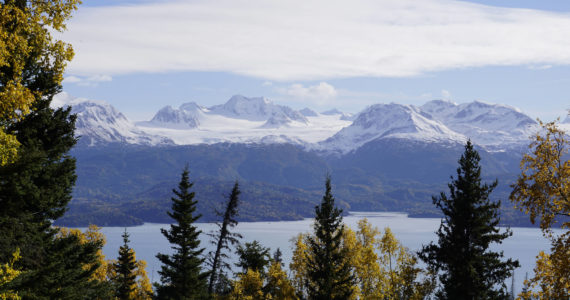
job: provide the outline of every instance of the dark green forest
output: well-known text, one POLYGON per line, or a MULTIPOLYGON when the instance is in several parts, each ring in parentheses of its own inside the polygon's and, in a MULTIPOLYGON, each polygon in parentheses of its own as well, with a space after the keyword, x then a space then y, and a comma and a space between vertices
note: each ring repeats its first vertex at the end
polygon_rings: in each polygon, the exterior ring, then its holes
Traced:
MULTIPOLYGON (((394 211, 407 212, 412 217, 440 217, 440 213, 431 205, 431 196, 443 189, 455 167, 454 157, 460 155, 463 146, 457 145, 444 151, 440 148, 422 144, 406 144, 384 141, 376 144, 366 145, 356 152, 343 156, 329 156, 306 151, 294 145, 268 145, 226 144, 152 147, 133 145, 111 145, 96 147, 78 147, 71 152, 77 159, 77 171, 78 177, 68 214, 57 223, 68 226, 85 226, 92 223, 102 226, 124 226, 139 225, 145 222, 167 222, 167 218, 155 212, 165 210, 169 204, 167 200, 172 185, 177 182, 171 171, 188 162, 196 182, 196 194, 199 199, 198 210, 203 216, 202 222, 213 221, 213 208, 223 196, 220 189, 235 180, 241 181, 244 192, 243 206, 248 208, 239 217, 239 221, 292 220, 311 217, 310 211, 319 192, 319 178, 328 171, 335 177, 338 205, 347 211, 394 211)), ((486 180, 499 179, 499 185, 494 193, 493 198, 503 200, 502 225, 521 226, 532 226, 527 218, 506 201, 516 176, 520 155, 501 153, 488 153, 478 148, 482 155, 482 163, 485 168, 483 176, 486 180)))

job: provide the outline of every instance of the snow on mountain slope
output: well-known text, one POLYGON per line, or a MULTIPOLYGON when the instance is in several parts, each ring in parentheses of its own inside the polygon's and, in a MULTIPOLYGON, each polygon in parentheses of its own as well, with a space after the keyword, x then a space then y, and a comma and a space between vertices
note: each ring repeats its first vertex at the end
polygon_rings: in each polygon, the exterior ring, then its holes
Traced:
MULTIPOLYGON (((83 136, 81 144, 92 145, 115 142, 152 145, 163 144, 211 144, 224 142, 231 143, 290 143, 303 145, 307 148, 324 152, 347 153, 375 140, 392 138, 442 144, 463 143, 469 138, 476 144, 492 151, 503 151, 529 142, 529 137, 540 129, 535 121, 515 108, 503 105, 489 104, 477 101, 458 105, 447 101, 435 100, 418 107, 412 105, 390 104, 380 104, 372 105, 353 117, 354 121, 347 120, 348 115, 336 110, 327 111, 319 114, 309 109, 297 111, 285 106, 277 105, 265 98, 249 98, 242 96, 234 96, 224 104, 206 108, 192 102, 184 104, 177 108, 165 106, 149 121, 133 124, 122 114, 106 103, 73 98, 63 92, 54 99, 53 106, 72 105, 74 113, 78 115, 77 134, 83 136)), ((570 129, 570 116, 560 124, 565 130, 570 129)))
POLYGON ((430 115, 423 112, 418 108, 414 106, 391 103, 392 104, 377 104, 369 107, 360 113, 352 125, 342 129, 337 134, 313 147, 313 149, 328 152, 335 152, 345 154, 371 141, 386 138, 394 138, 420 140, 427 142, 450 142, 465 141, 466 137, 451 130, 441 123, 433 119, 430 115))
POLYGON ((265 98, 251 98, 235 95, 224 104, 205 108, 193 103, 184 104, 177 109, 167 106, 157 113, 151 121, 136 123, 140 128, 147 132, 171 138, 178 144, 192 144, 205 143, 210 144, 223 142, 242 143, 266 143, 272 142, 302 144, 313 143, 323 140, 331 136, 343 127, 350 125, 350 121, 342 120, 340 115, 321 115, 307 116, 286 106, 277 105, 265 98))
POLYGON ((227 117, 219 114, 204 114, 204 116, 200 121, 200 126, 196 128, 188 129, 156 127, 145 127, 147 123, 137 123, 140 128, 146 132, 171 138, 177 144, 199 144, 203 143, 210 144, 225 142, 234 143, 268 143, 271 141, 278 143, 287 143, 302 144, 315 143, 326 139, 345 127, 351 125, 350 121, 340 120, 338 116, 327 116, 307 117, 307 123, 294 121, 279 115, 273 116, 265 121, 254 121, 227 117))
POLYGON ((528 142, 529 137, 538 130, 537 122, 517 109, 509 106, 497 104, 490 104, 479 101, 457 105, 451 102, 439 100, 435 100, 427 103, 420 107, 421 110, 431 115, 434 119, 439 121, 455 132, 462 134, 469 138, 475 143, 485 147, 489 150, 498 150, 510 145, 517 145, 528 142))
POLYGON ((219 114, 228 117, 253 121, 265 121, 276 115, 283 116, 292 120, 295 121, 306 123, 307 119, 299 112, 288 107, 274 104, 266 98, 261 97, 255 98, 249 98, 239 95, 235 95, 228 100, 224 105, 217 105, 210 108, 210 113, 215 114, 219 114))
POLYGON ((80 137, 79 143, 91 146, 100 144, 111 143, 124 143, 150 145, 169 144, 174 143, 169 139, 162 136, 150 135, 139 129, 122 114, 109 104, 101 101, 92 101, 84 99, 74 98, 65 93, 61 93, 55 97, 52 106, 72 106, 72 113, 77 115, 75 136, 80 137))
POLYGON ((286 115, 282 112, 276 112, 272 114, 272 116, 260 127, 263 128, 273 128, 288 127, 292 122, 292 120, 286 115))
POLYGON ((318 113, 313 110, 312 110, 309 108, 305 108, 299 111, 299 112, 306 117, 314 117, 318 116, 318 113))
POLYGON ((194 102, 190 102, 181 105, 177 110, 169 105, 160 109, 150 121, 142 122, 138 122, 136 125, 148 127, 160 127, 180 129, 197 128, 200 124, 200 119, 202 119, 207 111, 207 109, 198 105, 194 102))
POLYGON ((326 115, 341 115, 344 113, 335 108, 334 108, 326 111, 321 112, 321 114, 326 115))
POLYGON ((339 115, 341 120, 352 121, 353 121, 356 119, 357 115, 354 115, 350 113, 345 113, 335 108, 320 113, 323 115, 331 115, 329 116, 335 115, 339 115))

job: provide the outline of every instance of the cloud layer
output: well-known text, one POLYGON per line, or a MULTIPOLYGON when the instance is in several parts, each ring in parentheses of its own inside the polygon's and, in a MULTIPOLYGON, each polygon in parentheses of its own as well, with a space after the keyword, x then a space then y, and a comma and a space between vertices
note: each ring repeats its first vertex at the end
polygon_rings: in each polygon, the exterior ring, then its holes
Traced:
POLYGON ((278 92, 287 95, 302 99, 310 99, 325 100, 330 98, 334 98, 337 94, 335 87, 325 82, 321 82, 317 85, 315 85, 306 87, 301 84, 293 84, 286 89, 279 89, 278 92))
POLYGON ((364 76, 383 77, 406 77, 439 70, 496 65, 526 65, 531 66, 570 64, 570 15, 524 9, 499 8, 451 0, 359 0, 347 1, 316 0, 312 1, 300 0, 277 1, 255 0, 196 0, 192 1, 164 1, 133 6, 93 7, 81 8, 69 25, 63 38, 73 44, 77 54, 68 71, 71 75, 88 76, 103 74, 115 75, 143 72, 196 71, 216 71, 229 72, 278 81, 318 80, 364 76))

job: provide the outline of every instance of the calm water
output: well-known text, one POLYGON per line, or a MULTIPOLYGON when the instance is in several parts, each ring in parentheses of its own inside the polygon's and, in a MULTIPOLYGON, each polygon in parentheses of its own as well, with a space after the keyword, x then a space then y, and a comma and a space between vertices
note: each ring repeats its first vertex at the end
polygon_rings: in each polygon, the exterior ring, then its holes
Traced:
MULTIPOLYGON (((440 219, 432 218, 408 218, 406 214, 394 213, 353 212, 344 218, 344 223, 355 230, 357 223, 361 218, 368 218, 369 222, 380 229, 390 227, 395 235, 404 245, 413 251, 419 250, 422 245, 436 240, 435 232, 439 227, 440 219)), ((279 247, 283 253, 283 259, 287 266, 291 257, 291 239, 299 233, 312 231, 313 218, 300 221, 260 222, 241 222, 235 230, 243 235, 242 243, 257 240, 265 247, 270 247, 272 252, 279 247)), ((492 248, 504 251, 505 257, 511 257, 519 260, 521 267, 515 271, 515 289, 520 291, 526 271, 531 278, 535 261, 535 257, 540 250, 549 250, 549 242, 542 235, 540 230, 536 228, 512 228, 514 234, 502 244, 492 248)), ((152 282, 160 279, 157 273, 161 265, 155 257, 157 253, 170 253, 170 246, 160 231, 161 228, 169 228, 168 224, 157 224, 147 223, 141 226, 127 228, 131 241, 130 245, 136 252, 137 258, 146 260, 148 264, 147 269, 152 282)), ((116 258, 119 248, 122 243, 121 235, 124 231, 124 227, 105 227, 101 230, 105 235, 108 241, 103 250, 107 258, 116 258)), ((218 228, 213 224, 201 223, 196 225, 205 233, 218 228)), ((208 236, 202 234, 202 246, 206 248, 205 253, 212 249, 208 236)), ((510 289, 510 279, 507 285, 510 289)))

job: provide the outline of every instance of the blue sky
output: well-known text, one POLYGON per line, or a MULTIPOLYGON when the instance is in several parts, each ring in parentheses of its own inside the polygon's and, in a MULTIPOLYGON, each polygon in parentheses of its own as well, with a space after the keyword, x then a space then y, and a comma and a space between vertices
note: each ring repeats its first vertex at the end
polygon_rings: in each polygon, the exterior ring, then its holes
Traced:
POLYGON ((72 43, 77 54, 67 71, 63 89, 73 96, 108 101, 134 121, 149 119, 160 107, 193 101, 206 106, 222 103, 235 94, 267 97, 278 103, 297 108, 308 107, 320 111, 335 107, 347 112, 357 112, 371 104, 392 102, 419 105, 433 99, 445 99, 460 103, 476 100, 513 105, 533 117, 549 120, 565 115, 570 106, 570 30, 570 1, 536 1, 354 0, 350 6, 323 0, 308 1, 206 0, 185 1, 85 0, 61 38, 72 43))

